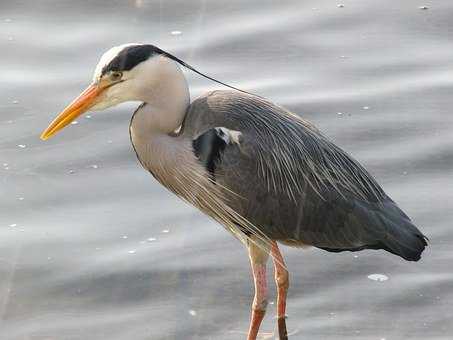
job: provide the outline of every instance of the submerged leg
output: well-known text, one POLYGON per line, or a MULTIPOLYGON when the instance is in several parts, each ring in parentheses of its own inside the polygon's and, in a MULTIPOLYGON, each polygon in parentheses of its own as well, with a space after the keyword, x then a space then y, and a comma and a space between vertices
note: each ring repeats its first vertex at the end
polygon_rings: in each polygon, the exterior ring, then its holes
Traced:
POLYGON ((267 293, 266 270, 266 265, 269 255, 270 248, 257 239, 252 237, 252 241, 249 240, 248 247, 249 256, 253 275, 255 290, 255 294, 252 306, 251 319, 247 340, 256 340, 260 325, 264 317, 267 305, 267 293))
POLYGON ((289 275, 284 262, 283 257, 280 251, 276 242, 273 242, 271 250, 273 259, 274 267, 275 279, 277 287, 278 294, 277 299, 277 310, 278 324, 279 340, 288 340, 286 325, 286 302, 287 292, 289 285, 289 275))

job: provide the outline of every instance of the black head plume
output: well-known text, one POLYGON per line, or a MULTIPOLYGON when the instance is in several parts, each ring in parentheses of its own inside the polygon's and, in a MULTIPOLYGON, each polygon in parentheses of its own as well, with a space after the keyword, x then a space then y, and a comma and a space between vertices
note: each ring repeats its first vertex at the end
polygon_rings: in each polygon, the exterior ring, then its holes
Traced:
POLYGON ((142 62, 145 61, 151 57, 157 55, 162 55, 177 62, 181 65, 194 72, 210 80, 218 83, 227 87, 244 93, 252 94, 248 92, 227 84, 209 76, 201 72, 177 57, 153 45, 147 44, 143 45, 132 45, 125 48, 114 58, 102 68, 102 75, 110 71, 126 71, 130 70, 142 62))
POLYGON ((119 52, 109 63, 104 66, 102 70, 102 74, 112 71, 128 71, 130 70, 142 62, 145 61, 154 55, 160 55, 163 51, 156 47, 152 45, 132 45, 126 47, 119 52))

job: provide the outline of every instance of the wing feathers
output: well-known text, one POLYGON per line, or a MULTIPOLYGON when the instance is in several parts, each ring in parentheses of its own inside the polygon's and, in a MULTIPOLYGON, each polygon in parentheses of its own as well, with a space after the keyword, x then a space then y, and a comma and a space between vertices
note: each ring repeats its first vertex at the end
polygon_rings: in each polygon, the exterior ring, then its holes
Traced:
POLYGON ((330 251, 373 249, 384 249, 408 260, 418 260, 426 244, 425 238, 409 219, 386 194, 370 174, 355 160, 325 137, 311 124, 262 98, 230 91, 216 91, 194 101, 189 109, 183 129, 186 136, 194 138, 194 150, 211 174, 215 174, 222 185, 245 199, 229 202, 232 208, 272 239, 311 245, 330 251), (240 143, 235 143, 231 131, 235 131, 235 136, 239 136, 240 143), (203 141, 207 141, 210 146, 206 148, 203 141))

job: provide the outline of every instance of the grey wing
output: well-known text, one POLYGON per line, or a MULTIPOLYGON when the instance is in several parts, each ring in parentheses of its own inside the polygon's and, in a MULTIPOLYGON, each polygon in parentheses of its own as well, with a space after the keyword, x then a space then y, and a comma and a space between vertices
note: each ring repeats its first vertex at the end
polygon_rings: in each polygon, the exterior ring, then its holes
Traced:
POLYGON ((215 157, 207 156, 207 152, 197 154, 206 166, 208 158, 214 159, 214 168, 208 169, 217 182, 237 194, 239 198, 233 200, 228 204, 271 238, 294 244, 307 244, 331 251, 371 249, 384 249, 410 260, 417 260, 426 244, 425 238, 361 165, 321 134, 314 126, 283 109, 261 98, 230 91, 217 91, 198 99, 191 105, 184 124, 184 133, 194 138, 195 143, 214 133, 216 141, 223 140, 220 148, 216 147, 215 157), (220 136, 219 130, 228 136, 232 133, 241 137, 234 143, 220 136))

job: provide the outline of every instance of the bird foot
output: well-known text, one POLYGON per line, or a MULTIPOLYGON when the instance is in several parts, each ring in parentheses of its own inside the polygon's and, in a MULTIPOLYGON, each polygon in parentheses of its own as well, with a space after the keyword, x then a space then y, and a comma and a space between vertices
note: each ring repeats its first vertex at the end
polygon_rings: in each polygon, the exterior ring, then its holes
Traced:
MULTIPOLYGON (((259 332, 259 333, 257 336, 257 340, 265 340, 274 339, 275 333, 273 332, 259 332)), ((235 334, 239 334, 247 336, 248 333, 243 331, 231 331, 228 333, 235 334)))
POLYGON ((279 340, 288 340, 288 335, 286 325, 286 316, 284 317, 280 317, 277 322, 278 326, 279 340))
MULTIPOLYGON (((277 332, 260 332, 257 337, 257 340, 268 340, 270 339, 279 340, 277 336, 278 336, 277 332)), ((237 334, 246 336, 248 333, 244 331, 236 330, 232 330, 228 332, 231 334, 237 334)), ((288 333, 287 334, 288 337, 299 334, 300 333, 300 329, 295 329, 288 333)))

